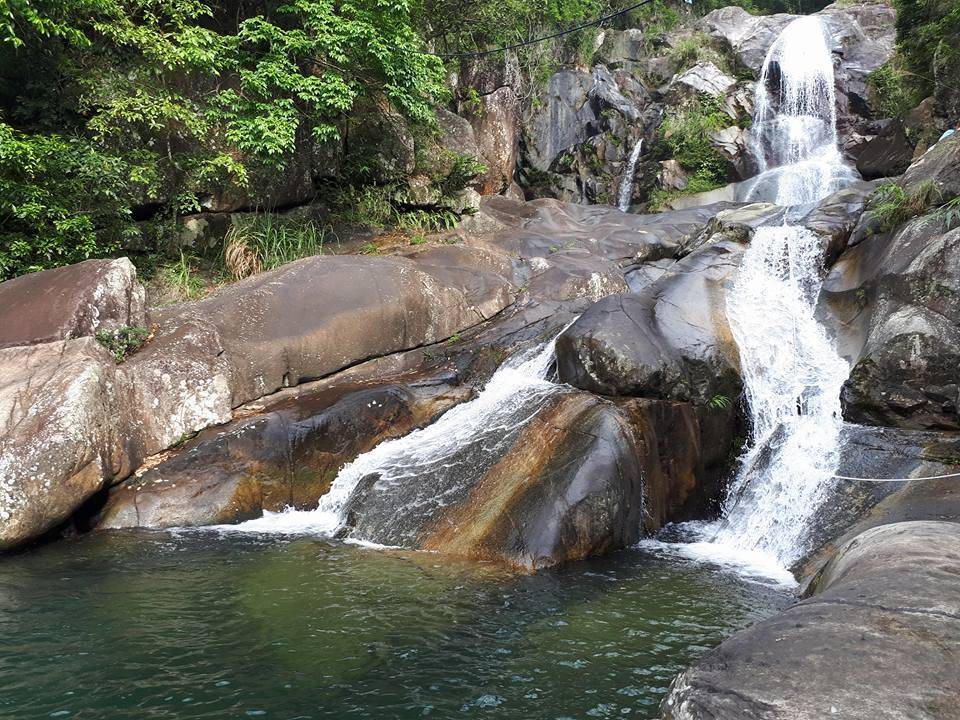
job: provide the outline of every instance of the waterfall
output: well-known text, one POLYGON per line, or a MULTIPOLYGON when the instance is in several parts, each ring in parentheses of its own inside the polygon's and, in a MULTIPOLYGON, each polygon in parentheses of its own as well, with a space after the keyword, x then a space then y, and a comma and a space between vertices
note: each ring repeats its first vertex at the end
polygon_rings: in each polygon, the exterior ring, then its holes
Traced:
POLYGON ((629 210, 633 193, 636 169, 636 165, 642 150, 643 138, 641 137, 634 146, 627 163, 625 172, 622 178, 618 194, 618 208, 625 212, 629 210))
POLYGON ((403 517, 411 513, 421 514, 444 507, 457 492, 469 489, 512 444, 524 426, 536 415, 547 396, 563 391, 564 387, 548 380, 554 361, 554 340, 512 357, 504 362, 474 399, 454 407, 432 424, 401 437, 385 441, 344 466, 315 510, 303 511, 264 512, 263 517, 232 526, 217 526, 220 530, 263 533, 338 535, 345 525, 351 500, 362 483, 375 478, 372 491, 385 496, 372 521, 381 531, 377 537, 362 537, 358 540, 399 544, 414 538, 404 535, 403 517), (396 491, 403 486, 403 507, 398 505, 396 491))
POLYGON ((833 60, 827 36, 819 19, 812 15, 793 20, 782 32, 767 52, 756 87, 754 119, 748 142, 760 174, 745 186, 742 199, 749 201, 767 201, 789 206, 814 202, 844 186, 857 177, 854 171, 845 163, 838 147, 833 60))
MULTIPOLYGON (((690 526, 697 542, 672 546, 688 555, 750 568, 785 582, 793 580, 786 569, 805 554, 809 525, 830 491, 838 464, 841 424, 840 390, 850 371, 814 315, 824 270, 822 239, 803 227, 787 225, 757 229, 743 257, 736 281, 726 297, 728 321, 738 346, 752 436, 717 522, 690 526)), ((850 176, 837 149, 835 98, 832 60, 822 25, 816 17, 803 17, 789 24, 768 52, 758 87, 752 138, 759 165, 764 171, 754 185, 783 206, 798 206, 824 198, 850 176)))

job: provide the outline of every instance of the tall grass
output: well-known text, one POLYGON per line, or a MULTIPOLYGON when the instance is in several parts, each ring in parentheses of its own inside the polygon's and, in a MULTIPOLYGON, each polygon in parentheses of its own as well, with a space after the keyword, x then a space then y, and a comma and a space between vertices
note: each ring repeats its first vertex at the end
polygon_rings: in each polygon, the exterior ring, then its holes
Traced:
POLYGON ((238 220, 230 227, 225 238, 223 257, 225 267, 236 280, 306 257, 322 254, 327 229, 319 226, 314 221, 298 222, 280 218, 270 214, 264 214, 238 220))

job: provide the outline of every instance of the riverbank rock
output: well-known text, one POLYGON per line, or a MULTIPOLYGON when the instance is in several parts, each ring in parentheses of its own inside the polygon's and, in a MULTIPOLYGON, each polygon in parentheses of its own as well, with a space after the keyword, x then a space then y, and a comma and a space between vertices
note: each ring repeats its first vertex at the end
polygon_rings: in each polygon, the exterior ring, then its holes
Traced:
POLYGON ((910 194, 914 195, 920 193, 925 185, 930 184, 936 193, 935 201, 945 203, 960 196, 960 138, 951 138, 935 145, 908 168, 898 183, 910 194))
POLYGON ((500 312, 513 301, 511 282, 499 275, 480 269, 428 263, 430 252, 421 255, 419 261, 397 257, 320 256, 303 259, 228 286, 207 300, 156 310, 151 317, 161 325, 161 332, 170 332, 184 322, 200 317, 216 328, 229 367, 232 402, 234 407, 278 390, 327 375, 364 360, 443 340, 500 312))
POLYGON ((0 348, 70 339, 94 335, 96 331, 128 326, 145 326, 144 289, 137 279, 136 270, 127 257, 111 260, 93 260, 22 276, 0 283, 0 348))
POLYGON ((314 509, 341 467, 383 440, 402 435, 428 422, 470 392, 467 387, 457 390, 429 384, 421 388, 388 382, 369 386, 354 383, 302 388, 292 395, 277 397, 255 417, 238 420, 223 428, 208 431, 173 456, 113 489, 96 525, 100 529, 143 527, 156 528, 236 523, 259 516, 265 511, 278 512, 288 507, 303 510, 314 509))
POLYGON ((0 350, 0 550, 12 548, 40 535, 69 518, 77 507, 117 476, 129 473, 142 456, 132 419, 123 404, 125 387, 118 381, 112 356, 91 338, 76 339, 0 350))
POLYGON ((864 179, 872 179, 899 176, 911 165, 915 147, 910 141, 905 130, 903 122, 899 119, 893 119, 886 124, 878 135, 864 144, 859 150, 856 164, 857 170, 864 179))
POLYGON ((956 371, 960 361, 960 311, 955 300, 960 290, 960 228, 943 234, 940 220, 918 217, 893 234, 871 237, 854 247, 832 272, 824 288, 839 317, 850 317, 842 333, 841 349, 853 355, 854 364, 842 394, 844 417, 856 422, 913 429, 960 430, 960 393, 956 371))
POLYGON ((811 586, 816 594, 774 617, 732 636, 674 681, 660 709, 665 720, 762 718, 766 720, 810 720, 833 716, 863 720, 948 719, 956 716, 956 698, 960 696, 960 677, 956 672, 955 649, 960 641, 960 524, 944 522, 904 522, 871 529, 848 541, 811 586))

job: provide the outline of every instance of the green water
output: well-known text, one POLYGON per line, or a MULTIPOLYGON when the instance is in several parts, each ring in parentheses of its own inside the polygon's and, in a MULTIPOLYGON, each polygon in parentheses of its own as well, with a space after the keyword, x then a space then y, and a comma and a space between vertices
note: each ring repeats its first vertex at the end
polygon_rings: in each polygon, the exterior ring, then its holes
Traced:
POLYGON ((637 551, 528 576, 509 576, 489 566, 445 562, 431 555, 386 553, 320 540, 282 541, 253 537, 129 533, 92 535, 0 560, 0 718, 168 719, 220 718, 511 718, 530 720, 561 718, 656 717, 659 702, 674 674, 732 632, 783 607, 790 599, 780 592, 715 570, 637 551))

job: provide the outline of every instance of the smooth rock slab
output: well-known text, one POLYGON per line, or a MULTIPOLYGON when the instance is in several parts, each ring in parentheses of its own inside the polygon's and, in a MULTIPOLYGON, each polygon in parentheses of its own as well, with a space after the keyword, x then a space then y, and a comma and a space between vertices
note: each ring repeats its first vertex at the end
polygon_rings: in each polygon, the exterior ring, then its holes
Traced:
POLYGON ((218 333, 229 368, 233 407, 281 389, 326 376, 367 359, 436 342, 484 321, 508 306, 513 299, 511 282, 498 274, 461 264, 449 267, 428 262, 426 253, 415 260, 398 257, 327 256, 307 258, 241 281, 200 302, 159 309, 154 316, 165 333, 194 318, 210 323, 218 333))
POLYGON ((660 709, 664 720, 810 720, 834 717, 856 720, 952 720, 957 717, 957 699, 960 695, 957 649, 960 645, 960 525, 942 522, 906 522, 871 529, 849 541, 823 571, 813 587, 819 593, 771 619, 736 634, 675 680, 660 709))
POLYGON ((0 283, 0 348, 49 342, 93 335, 96 331, 126 326, 144 326, 144 288, 137 280, 135 268, 126 257, 112 260, 90 260, 73 265, 25 275, 0 283))

